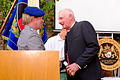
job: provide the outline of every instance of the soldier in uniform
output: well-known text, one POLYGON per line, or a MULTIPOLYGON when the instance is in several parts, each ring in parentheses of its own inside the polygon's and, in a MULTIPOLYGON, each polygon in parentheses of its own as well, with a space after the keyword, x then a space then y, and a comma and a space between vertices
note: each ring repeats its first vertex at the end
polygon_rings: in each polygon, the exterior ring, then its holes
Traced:
POLYGON ((45 50, 43 42, 40 36, 37 32, 37 30, 41 29, 41 24, 42 26, 43 22, 42 16, 45 14, 44 11, 43 11, 40 9, 36 7, 26 7, 24 10, 23 17, 23 21, 25 25, 25 27, 22 31, 17 43, 18 46, 18 50, 45 50))

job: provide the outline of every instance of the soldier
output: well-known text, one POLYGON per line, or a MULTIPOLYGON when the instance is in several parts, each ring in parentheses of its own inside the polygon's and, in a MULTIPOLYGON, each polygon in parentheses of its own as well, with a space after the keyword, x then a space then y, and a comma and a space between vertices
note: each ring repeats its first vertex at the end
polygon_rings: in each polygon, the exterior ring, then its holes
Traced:
POLYGON ((40 36, 37 32, 37 30, 41 29, 41 26, 43 23, 42 15, 43 17, 45 13, 40 9, 36 7, 27 7, 24 9, 23 20, 23 21, 25 25, 25 27, 22 31, 17 43, 18 46, 18 50, 44 50, 45 49, 44 46, 43 42, 40 36))

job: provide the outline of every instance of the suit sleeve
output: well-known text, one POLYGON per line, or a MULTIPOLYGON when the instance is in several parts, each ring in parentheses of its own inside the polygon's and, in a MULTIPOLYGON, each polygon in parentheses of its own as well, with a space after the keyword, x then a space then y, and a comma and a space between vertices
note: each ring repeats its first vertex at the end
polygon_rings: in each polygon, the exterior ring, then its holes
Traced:
POLYGON ((84 51, 81 56, 77 59, 76 63, 82 68, 90 63, 93 59, 97 57, 97 53, 99 52, 99 45, 97 39, 96 33, 93 27, 89 22, 86 21, 85 20, 81 26, 82 31, 81 29, 82 33, 82 34, 86 47, 84 51))

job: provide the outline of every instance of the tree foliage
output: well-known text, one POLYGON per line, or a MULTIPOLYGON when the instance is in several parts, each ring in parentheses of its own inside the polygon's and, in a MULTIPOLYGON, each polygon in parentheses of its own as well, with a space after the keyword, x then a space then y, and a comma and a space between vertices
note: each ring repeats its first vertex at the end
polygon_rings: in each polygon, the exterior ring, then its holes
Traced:
POLYGON ((54 27, 54 17, 55 5, 55 1, 53 0, 41 0, 41 7, 42 9, 45 13, 44 19, 47 31, 48 30, 52 30, 54 27))
POLYGON ((0 0, 0 9, 1 7, 0 11, 1 9, 2 18, 5 18, 7 15, 10 9, 12 4, 11 0, 0 0))
POLYGON ((0 19, 0 24, 1 22, 0 26, 0 28, 4 20, 7 15, 8 14, 13 2, 10 0, 0 0, 0 7, 1 17, 4 19, 0 19))

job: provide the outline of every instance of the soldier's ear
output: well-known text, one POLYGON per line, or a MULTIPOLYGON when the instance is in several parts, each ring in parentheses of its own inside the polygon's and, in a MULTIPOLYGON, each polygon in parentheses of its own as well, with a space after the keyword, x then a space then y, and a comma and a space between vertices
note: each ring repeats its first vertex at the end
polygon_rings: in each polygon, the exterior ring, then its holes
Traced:
POLYGON ((36 17, 32 16, 32 21, 36 19, 34 18, 36 17))

